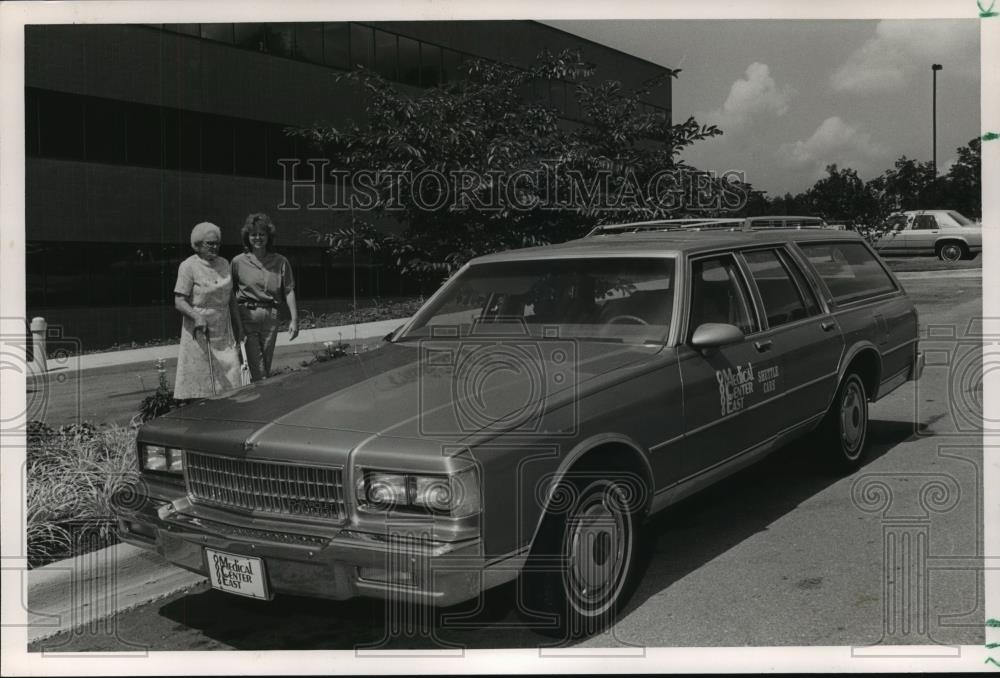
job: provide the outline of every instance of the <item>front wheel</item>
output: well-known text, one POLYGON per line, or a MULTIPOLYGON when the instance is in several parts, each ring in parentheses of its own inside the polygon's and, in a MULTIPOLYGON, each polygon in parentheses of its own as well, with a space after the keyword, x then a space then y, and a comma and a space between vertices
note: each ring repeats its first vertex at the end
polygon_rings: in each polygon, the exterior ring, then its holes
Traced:
POLYGON ((524 580, 525 598, 530 612, 555 615, 556 624, 547 628, 567 639, 595 634, 610 628, 630 589, 637 558, 638 513, 634 505, 635 496, 631 482, 604 476, 562 483, 552 499, 557 506, 545 516, 524 580))
POLYGON ((955 242, 947 242, 938 246, 938 255, 941 260, 946 262, 953 263, 965 258, 967 255, 966 247, 961 243, 955 242))

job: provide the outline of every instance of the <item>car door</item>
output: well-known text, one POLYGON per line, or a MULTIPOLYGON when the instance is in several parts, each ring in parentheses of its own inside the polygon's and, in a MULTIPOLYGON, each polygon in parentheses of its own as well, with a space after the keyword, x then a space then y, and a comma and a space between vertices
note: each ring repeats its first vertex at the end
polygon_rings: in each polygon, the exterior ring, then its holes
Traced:
POLYGON ((835 317, 821 305, 815 288, 811 286, 801 268, 787 249, 782 246, 748 250, 741 253, 749 274, 764 326, 758 342, 770 344, 774 363, 769 371, 758 370, 757 377, 764 397, 771 399, 770 408, 777 412, 780 420, 777 433, 784 433, 826 411, 837 387, 838 367, 843 345, 840 328, 835 317))
POLYGON ((710 469, 764 441, 776 430, 776 413, 768 404, 757 375, 774 367, 774 353, 759 341, 760 324, 743 271, 734 255, 727 253, 702 256, 691 259, 687 268, 688 283, 687 318, 684 331, 685 340, 677 349, 683 387, 685 437, 669 465, 669 478, 658 478, 658 484, 684 480, 710 469), (745 341, 704 351, 697 350, 690 346, 690 339, 697 327, 704 323, 729 323, 744 331, 745 341))
POLYGON ((934 215, 930 214, 919 214, 914 216, 906 241, 906 254, 916 254, 935 253, 935 242, 940 232, 939 226, 934 215))
POLYGON ((880 253, 887 254, 900 254, 905 253, 905 248, 907 228, 907 215, 897 214, 889 217, 886 222, 887 229, 877 241, 875 246, 880 253))

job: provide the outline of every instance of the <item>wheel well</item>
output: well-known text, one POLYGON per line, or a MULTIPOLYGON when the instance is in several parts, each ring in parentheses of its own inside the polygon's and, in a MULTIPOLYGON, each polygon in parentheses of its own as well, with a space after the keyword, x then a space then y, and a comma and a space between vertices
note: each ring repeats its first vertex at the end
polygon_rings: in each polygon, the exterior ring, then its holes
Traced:
POLYGON ((946 237, 940 239, 935 242, 935 250, 939 252, 944 245, 953 243, 957 244, 967 251, 968 247, 966 243, 960 239, 953 237, 946 237))
POLYGON ((634 474, 642 483, 640 498, 640 513, 644 514, 650 507, 652 500, 653 481, 649 467, 640 453, 632 447, 623 443, 610 442, 598 445, 582 454, 566 471, 565 477, 575 473, 618 471, 634 474))
POLYGON ((844 373, 845 375, 851 372, 857 372, 861 378, 865 387, 868 398, 871 399, 875 397, 880 383, 880 373, 881 369, 880 358, 875 350, 871 349, 864 349, 852 358, 847 368, 844 373))

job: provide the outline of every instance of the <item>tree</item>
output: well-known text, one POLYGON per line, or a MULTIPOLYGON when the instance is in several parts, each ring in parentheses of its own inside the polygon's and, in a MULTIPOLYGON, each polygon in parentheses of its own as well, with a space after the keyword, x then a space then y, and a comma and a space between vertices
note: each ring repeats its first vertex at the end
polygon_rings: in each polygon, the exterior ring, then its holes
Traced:
POLYGON ((956 149, 958 156, 956 163, 949 169, 947 176, 947 189, 949 201, 948 208, 956 210, 969 217, 980 218, 982 213, 981 192, 981 142, 980 138, 974 138, 964 147, 956 149))
POLYGON ((851 225, 868 222, 878 214, 878 200, 872 191, 858 175, 854 169, 846 168, 839 170, 836 164, 826 166, 827 176, 820 179, 807 192, 805 197, 812 213, 823 217, 828 221, 844 221, 851 225))
MULTIPOLYGON (((584 62, 578 50, 541 54, 531 68, 521 69, 485 60, 466 61, 464 78, 412 95, 364 68, 340 76, 357 86, 364 96, 366 118, 339 128, 323 124, 294 132, 310 140, 339 169, 349 172, 355 198, 365 198, 348 228, 315 236, 335 251, 363 244, 406 273, 450 272, 474 255, 579 237, 596 223, 683 213, 689 180, 696 181, 696 171, 677 159, 681 150, 698 140, 722 134, 716 126, 701 126, 692 118, 674 126, 663 113, 645 111, 642 99, 656 86, 680 73, 676 69, 630 92, 616 82, 593 83, 594 65, 584 62), (579 110, 580 123, 561 121, 557 109, 539 94, 572 84, 572 105, 579 110), (402 232, 388 235, 374 225, 385 217, 400 221, 402 232), (358 184, 356 178, 377 170, 382 179, 358 184)), ((710 178, 706 182, 721 195, 722 183, 710 178)), ((723 197, 733 203, 740 198, 731 192, 723 197)))

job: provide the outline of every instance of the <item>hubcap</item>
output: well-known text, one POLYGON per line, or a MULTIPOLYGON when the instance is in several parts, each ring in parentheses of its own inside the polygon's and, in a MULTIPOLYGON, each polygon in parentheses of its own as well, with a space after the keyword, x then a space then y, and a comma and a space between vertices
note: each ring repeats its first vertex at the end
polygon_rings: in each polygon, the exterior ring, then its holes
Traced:
POLYGON ((566 542, 568 558, 567 581, 571 595, 578 603, 592 613, 599 613, 614 599, 627 565, 626 556, 631 537, 627 517, 614 499, 608 497, 606 492, 594 495, 580 507, 570 520, 567 529, 566 542))
POLYGON ((942 252, 943 258, 948 261, 958 261, 961 255, 961 250, 958 246, 954 245, 947 245, 943 247, 942 252))
POLYGON ((840 414, 840 425, 842 441, 845 452, 849 458, 853 459, 858 456, 864 438, 866 426, 866 412, 863 392, 857 383, 852 381, 847 386, 843 395, 840 414))

